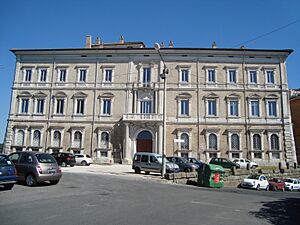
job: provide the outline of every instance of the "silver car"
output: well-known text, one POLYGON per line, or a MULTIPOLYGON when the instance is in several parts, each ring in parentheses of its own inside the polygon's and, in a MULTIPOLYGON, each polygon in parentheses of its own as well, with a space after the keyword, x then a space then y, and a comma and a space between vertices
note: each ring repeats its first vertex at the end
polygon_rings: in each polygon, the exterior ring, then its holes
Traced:
POLYGON ((46 153, 30 151, 22 151, 13 153, 8 156, 11 161, 15 166, 17 171, 18 178, 16 179, 19 181, 25 181, 26 185, 30 186, 34 186, 40 182, 48 181, 52 184, 57 184, 61 178, 62 174, 61 170, 56 161, 50 154, 46 153))

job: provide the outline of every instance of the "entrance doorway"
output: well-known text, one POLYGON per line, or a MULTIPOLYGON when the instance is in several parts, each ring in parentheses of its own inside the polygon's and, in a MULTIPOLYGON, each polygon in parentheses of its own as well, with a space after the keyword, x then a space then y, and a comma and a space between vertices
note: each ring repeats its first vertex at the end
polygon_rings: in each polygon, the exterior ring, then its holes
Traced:
POLYGON ((137 146, 136 145, 137 152, 152 152, 152 134, 148 131, 143 131, 139 133, 136 140, 137 146))

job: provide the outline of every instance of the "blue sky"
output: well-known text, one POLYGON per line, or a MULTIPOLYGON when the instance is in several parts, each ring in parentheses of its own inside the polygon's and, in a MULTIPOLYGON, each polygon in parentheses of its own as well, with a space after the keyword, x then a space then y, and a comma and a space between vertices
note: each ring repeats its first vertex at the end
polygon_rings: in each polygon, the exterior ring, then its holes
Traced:
MULTIPOLYGON (((175 47, 211 47, 211 42, 216 41, 218 47, 235 47, 239 44, 271 31, 300 19, 300 0, 294 0, 285 1, 279 0, 253 0, 249 1, 233 0, 217 0, 213 1, 205 0, 130 0, 124 1, 110 0, 0 0, 0 89, 1 93, 0 102, 1 107, 0 114, 0 144, 3 140, 8 116, 12 82, 14 74, 15 56, 8 49, 15 48, 76 48, 84 46, 85 36, 89 33, 94 39, 97 35, 105 42, 117 42, 120 35, 124 36, 126 41, 143 41, 148 47, 152 47, 154 42, 163 42, 167 43, 173 39, 175 47)), ((300 88, 299 70, 298 66, 300 62, 300 22, 296 22, 290 26, 246 44, 246 48, 283 49, 294 48, 294 53, 289 57, 287 63, 289 88, 300 88)))

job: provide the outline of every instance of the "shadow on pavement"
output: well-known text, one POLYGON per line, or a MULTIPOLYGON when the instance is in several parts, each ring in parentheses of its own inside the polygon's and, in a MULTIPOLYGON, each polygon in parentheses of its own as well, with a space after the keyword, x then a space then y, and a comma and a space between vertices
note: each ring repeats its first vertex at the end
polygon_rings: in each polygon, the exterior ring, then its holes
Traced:
POLYGON ((278 225, 287 225, 298 224, 299 222, 299 217, 300 199, 298 198, 286 198, 278 201, 266 202, 262 202, 263 204, 262 208, 258 211, 254 211, 249 213, 260 219, 268 220, 271 224, 278 225))

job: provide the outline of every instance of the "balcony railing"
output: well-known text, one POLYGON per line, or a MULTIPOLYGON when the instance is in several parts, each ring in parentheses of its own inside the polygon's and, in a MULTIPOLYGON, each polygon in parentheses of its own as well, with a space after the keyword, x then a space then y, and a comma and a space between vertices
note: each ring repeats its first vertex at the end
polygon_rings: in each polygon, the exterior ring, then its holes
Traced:
POLYGON ((134 114, 124 114, 123 117, 123 121, 146 121, 144 122, 149 121, 162 121, 163 117, 163 115, 161 114, 147 114, 138 113, 134 114))

